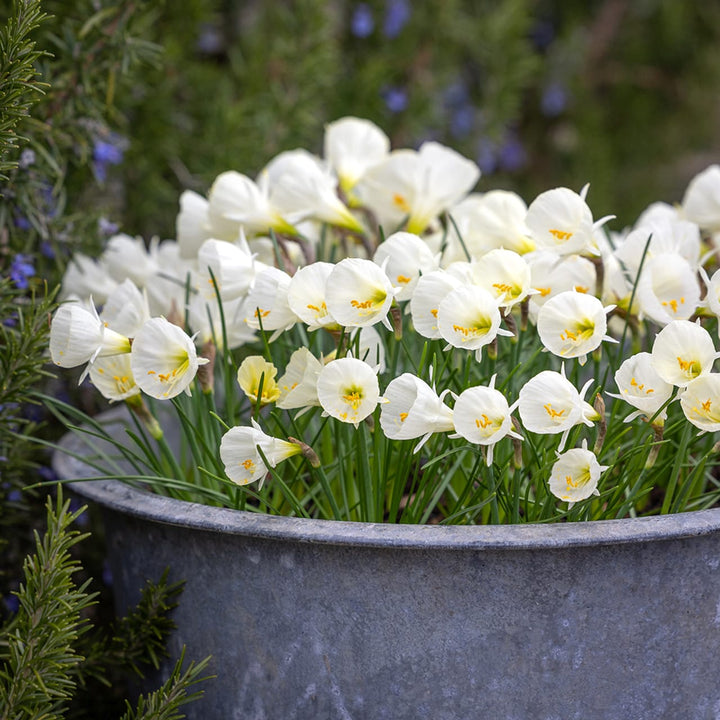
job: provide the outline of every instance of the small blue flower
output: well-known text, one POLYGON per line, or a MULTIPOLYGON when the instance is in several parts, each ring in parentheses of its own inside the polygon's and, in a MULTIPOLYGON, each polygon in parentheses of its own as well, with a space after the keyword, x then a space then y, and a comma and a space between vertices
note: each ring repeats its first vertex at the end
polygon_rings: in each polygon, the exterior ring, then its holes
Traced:
POLYGON ((543 50, 551 44, 555 37, 555 29, 553 23, 546 19, 539 19, 530 31, 529 35, 531 40, 537 49, 543 50))
POLYGON ((476 162, 483 173, 489 175, 496 171, 498 165, 496 144, 491 139, 486 137, 481 137, 478 143, 476 155, 476 162))
POLYGON ((56 481, 58 478, 57 474, 54 469, 50 466, 40 466, 38 469, 38 474, 46 481, 56 481))
POLYGON ((447 86, 443 93, 443 101, 447 108, 456 108, 468 104, 469 100, 469 93, 467 85, 464 80, 460 79, 447 86))
MULTIPOLYGON (((83 503, 78 499, 74 497, 70 499, 69 507, 69 511, 72 513, 76 512, 83 507, 83 503)), ((85 511, 76 518, 75 523, 80 527, 86 527, 89 523, 89 519, 85 511)))
POLYGON ((7 493, 7 501, 13 503, 19 503, 22 498, 22 493, 20 489, 14 489, 7 493))
POLYGON ((475 120, 475 109, 471 104, 459 106, 453 113, 450 120, 450 131, 453 136, 457 138, 465 137, 470 134, 473 128, 475 120))
POLYGON ((106 236, 110 236, 116 234, 119 228, 118 224, 111 221, 104 217, 100 217, 98 221, 98 230, 101 235, 106 236))
POLYGON ((29 278, 35 275, 35 269, 32 263, 32 256, 23 254, 16 254, 13 259, 10 269, 10 277, 17 288, 23 290, 29 288, 29 278))
POLYGON ((115 133, 110 133, 102 138, 96 138, 93 145, 93 167, 96 178, 100 182, 104 182, 107 177, 107 170, 109 165, 117 165, 122 162, 126 143, 125 139, 121 136, 115 133))
POLYGON ((107 142, 102 140, 96 140, 93 149, 93 158, 95 162, 106 164, 119 164, 123 158, 123 150, 119 147, 111 142, 107 142))
POLYGON ((409 0, 389 0, 386 4, 386 10, 383 27, 383 32, 386 38, 392 39, 398 36, 411 17, 411 6, 409 0))
POLYGON ((49 259, 55 258, 55 251, 51 243, 47 241, 42 241, 40 247, 40 251, 43 256, 49 259))
POLYGON ((400 86, 385 86, 381 91, 381 95, 385 102, 386 106, 390 112, 396 114, 405 110, 408 105, 408 95, 406 89, 400 86))
POLYGON ((225 41, 221 29, 212 23, 205 22, 201 24, 196 44, 197 51, 206 55, 218 55, 222 54, 225 48, 225 41))
POLYGON ((354 8, 351 20, 351 33, 356 37, 361 38, 365 38, 371 35, 374 29, 374 20, 372 10, 368 4, 364 3, 360 3, 354 8))
POLYGON ((514 172, 523 168, 527 162, 527 153, 521 141, 514 132, 509 132, 506 136, 499 152, 499 165, 501 169, 510 172, 514 172))
POLYGON ((102 570, 102 580, 107 587, 112 587, 113 583, 113 575, 107 559, 105 559, 103 563, 102 570))
POLYGON ((20 606, 18 597, 15 595, 8 595, 3 597, 4 604, 8 611, 12 614, 16 614, 18 611, 20 606))
POLYGON ((26 231, 31 229, 32 225, 28 219, 28 218, 23 215, 16 212, 13 218, 14 225, 21 230, 26 231))
POLYGON ((555 117, 559 115, 566 109, 568 102, 568 96, 566 88, 562 83, 555 81, 546 86, 542 95, 541 102, 541 108, 544 115, 548 117, 555 117))

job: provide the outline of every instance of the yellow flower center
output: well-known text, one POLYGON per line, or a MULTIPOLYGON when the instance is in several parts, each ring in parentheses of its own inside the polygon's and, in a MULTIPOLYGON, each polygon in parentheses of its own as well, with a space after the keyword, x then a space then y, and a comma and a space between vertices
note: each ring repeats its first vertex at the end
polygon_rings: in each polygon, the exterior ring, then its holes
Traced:
POLYGON ((410 213, 411 209, 409 204, 406 198, 402 195, 396 192, 393 196, 392 200, 395 206, 399 208, 402 212, 406 213, 410 213))
POLYGON ((634 388, 639 392, 645 391, 646 394, 651 394, 655 391, 653 388, 649 388, 645 389, 645 383, 638 384, 635 378, 631 378, 630 385, 634 388))
POLYGON ((308 304, 306 307, 311 310, 315 312, 319 317, 324 317, 328 315, 327 310, 326 303, 322 302, 320 306, 312 304, 308 304))
POLYGON ((576 344, 579 344, 590 339, 595 329, 594 323, 588 319, 586 319, 581 322, 576 323, 573 329, 566 328, 560 332, 560 339, 564 342, 569 341, 576 344))
POLYGON ((695 360, 685 360, 679 356, 676 358, 682 372, 686 374, 687 377, 694 378, 700 374, 701 370, 700 364, 695 360))
POLYGON ((357 310, 362 311, 358 314, 365 315, 374 311, 375 308, 382 305, 385 301, 387 297, 387 293, 382 289, 377 289, 374 295, 363 300, 355 299, 350 300, 350 305, 357 310))
POLYGON ((453 324, 453 331, 462 335, 462 342, 478 337, 482 337, 488 333, 492 325, 490 318, 485 316, 482 316, 477 318, 473 324, 467 327, 459 324, 453 324))
POLYGON ((543 406, 546 411, 551 418, 555 420, 562 417, 565 411, 564 409, 559 411, 554 410, 549 402, 543 406))
POLYGON ((347 388, 342 396, 343 401, 350 405, 354 411, 357 411, 362 402, 363 394, 361 389, 353 386, 354 387, 347 388))
MULTIPOLYGON (((672 310, 675 315, 678 311, 678 300, 674 299, 671 299, 667 301, 662 301, 661 304, 665 307, 669 306, 672 310)), ((679 300, 679 304, 684 304, 685 300, 683 296, 679 300)))

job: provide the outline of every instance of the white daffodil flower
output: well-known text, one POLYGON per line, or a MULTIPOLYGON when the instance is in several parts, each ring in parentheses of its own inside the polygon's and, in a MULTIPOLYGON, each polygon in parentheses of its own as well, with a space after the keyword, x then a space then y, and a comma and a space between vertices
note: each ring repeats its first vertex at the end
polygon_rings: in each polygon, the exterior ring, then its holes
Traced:
MULTIPOLYGON (((635 278, 630 277, 614 254, 603 255, 604 278, 602 292, 602 299, 605 304, 613 304, 636 316, 640 311, 636 292, 634 297, 633 293, 635 278), (633 303, 632 309, 629 305, 632 297, 633 303)), ((593 274, 596 271, 593 265, 593 274)))
POLYGON ((706 287, 706 291, 705 296, 702 301, 702 305, 708 308, 715 316, 720 317, 720 270, 715 271, 711 278, 702 266, 699 270, 701 276, 706 287))
POLYGON ((340 325, 347 327, 362 327, 382 322, 389 327, 387 315, 396 291, 383 269, 372 261, 358 258, 345 258, 335 265, 328 277, 326 287, 326 301, 329 312, 340 325))
POLYGON ((237 379, 239 385, 254 407, 257 403, 260 396, 260 405, 265 405, 276 401, 281 395, 280 387, 275 380, 277 369, 274 365, 261 356, 256 355, 246 357, 238 368, 237 379), (259 388, 262 379, 262 389, 259 388))
POLYGON ((665 202, 657 201, 651 203, 646 209, 641 212, 634 226, 636 228, 647 225, 662 224, 668 222, 673 222, 682 219, 681 215, 677 206, 665 202))
POLYGON ((493 249, 502 248, 516 252, 522 255, 536 249, 526 224, 527 206, 520 196, 513 192, 502 190, 492 190, 482 194, 472 193, 448 210, 454 222, 448 227, 447 248, 443 258, 445 264, 452 260, 466 259, 465 252, 457 235, 457 230, 471 258, 476 258, 493 249))
POLYGON ((294 351, 284 373, 277 383, 281 395, 276 403, 278 408, 285 409, 308 408, 320 405, 317 393, 317 383, 320 373, 324 366, 322 362, 313 356, 307 348, 302 347, 294 351))
POLYGON ((404 301, 411 298, 420 276, 438 269, 438 259, 431 251, 425 242, 416 234, 405 232, 397 232, 390 236, 378 246, 372 260, 377 264, 384 267, 392 285, 399 288, 395 297, 397 301, 404 301))
MULTIPOLYGON (((670 398, 674 390, 673 386, 660 377, 653 366, 651 353, 642 352, 629 357, 623 362, 614 375, 614 379, 620 394, 607 393, 612 397, 622 399, 638 410, 626 418, 625 422, 629 422, 641 415, 648 419, 652 418, 670 398)), ((664 409, 653 422, 662 425, 668 413, 664 409)))
POLYGON ((63 277, 60 298, 62 300, 73 298, 85 300, 92 296, 97 303, 101 305, 105 303, 109 295, 117 286, 117 282, 110 276, 106 267, 102 264, 81 253, 74 253, 66 269, 63 277))
MULTIPOLYGON (((86 307, 77 302, 69 302, 60 306, 55 313, 51 323, 49 347, 52 361, 60 367, 71 368, 93 362, 96 358, 126 353, 130 352, 130 341, 127 337, 108 328, 98 315, 93 305, 86 307)), ((85 377, 88 370, 81 376, 81 382, 85 377)))
POLYGON ((151 316, 146 291, 140 291, 134 283, 129 278, 120 283, 117 287, 109 296, 99 316, 106 326, 126 337, 134 337, 142 326, 151 316))
POLYGON ((528 295, 537 293, 532 288, 531 269, 527 262, 517 253, 511 250, 499 248, 486 253, 471 263, 471 273, 472 283, 488 291, 494 297, 501 308, 505 308, 506 312, 518 303, 523 301, 528 295))
POLYGON ((180 257, 186 260, 192 260, 196 259, 198 251, 203 242, 212 236, 208 210, 209 204, 206 198, 191 190, 186 190, 181 193, 179 200, 180 209, 176 218, 176 238, 179 248, 180 257))
POLYGON ((375 211, 382 225, 387 228, 395 228, 407 217, 407 231, 420 234, 442 213, 460 201, 473 187, 481 174, 476 164, 449 148, 435 142, 425 142, 418 151, 408 150, 397 150, 390 153, 384 161, 368 170, 357 186, 357 191, 362 200, 375 211))
POLYGON ((131 355, 127 353, 121 355, 99 358, 90 366, 89 375, 91 382, 105 398, 112 402, 124 400, 135 395, 139 395, 141 391, 135 381, 131 367, 131 355))
POLYGON ((594 223, 591 211, 585 200, 586 186, 581 194, 576 193, 568 188, 560 187, 543 192, 530 204, 526 218, 526 223, 538 249, 551 250, 559 255, 576 254, 598 254, 593 235, 595 229, 610 218, 604 218, 594 223))
POLYGON ((139 289, 147 286, 149 281, 160 269, 158 262, 158 238, 153 239, 146 250, 144 241, 140 238, 133 238, 123 233, 109 238, 106 247, 101 257, 101 261, 111 275, 118 283, 129 278, 139 289))
POLYGON ((450 292, 464 284, 455 275, 444 270, 437 270, 421 276, 418 281, 410 303, 411 316, 415 331, 424 337, 434 339, 442 337, 437 324, 438 309, 442 301, 450 292))
POLYGON ((388 384, 384 395, 386 402, 381 406, 380 424, 386 437, 395 440, 413 439, 423 437, 422 441, 415 447, 414 452, 418 452, 421 447, 433 433, 448 432, 454 430, 453 417, 453 410, 444 404, 442 398, 425 381, 410 373, 403 373, 388 384))
POLYGON ((475 351, 476 359, 480 361, 483 347, 492 342, 497 335, 512 336, 512 333, 500 328, 501 316, 496 299, 487 291, 477 286, 467 285, 451 291, 445 296, 439 306, 437 316, 437 325, 441 336, 452 346, 475 351))
POLYGON ((714 233, 720 231, 720 165, 713 164, 697 175, 691 180, 686 190, 682 203, 682 212, 687 219, 695 223, 705 230, 714 233))
POLYGON ((237 485, 245 485, 263 479, 268 472, 268 467, 263 459, 263 454, 268 464, 272 469, 279 463, 302 452, 301 446, 266 434, 253 419, 252 426, 237 426, 232 428, 222 437, 220 445, 220 457, 225 467, 225 471, 229 479, 237 485), (262 456, 258 449, 262 450, 262 456))
POLYGON ((298 321, 298 316, 293 312, 288 303, 288 290, 291 279, 289 275, 278 268, 269 267, 264 269, 256 275, 254 284, 247 298, 246 306, 248 313, 246 319, 247 325, 255 330, 259 329, 276 331, 273 337, 292 326, 298 321))
POLYGON ((542 251, 527 257, 531 268, 532 287, 535 292, 530 298, 530 311, 532 316, 536 316, 541 306, 551 298, 563 292, 574 290, 581 293, 595 294, 597 281, 597 275, 594 265, 589 259, 576 255, 560 256, 550 251, 542 251))
POLYGON ((215 299, 219 295, 223 302, 235 300, 246 296, 253 282, 255 273, 255 266, 254 259, 242 233, 238 243, 230 243, 226 241, 214 239, 208 239, 200 247, 198 253, 198 283, 200 291, 206 299, 215 299))
POLYGON ((494 387, 496 376, 492 376, 489 386, 476 386, 465 389, 457 398, 454 406, 453 419, 456 432, 471 443, 487 446, 486 462, 489 467, 492 463, 495 444, 507 436, 522 440, 521 436, 513 431, 511 414, 517 406, 518 402, 510 406, 505 396, 494 387))
POLYGON ((588 354, 600 346, 603 340, 615 342, 613 338, 606 335, 607 327, 607 314, 614 306, 604 307, 599 299, 591 295, 572 291, 567 291, 554 296, 541 306, 537 318, 537 330, 544 347, 554 354, 564 358, 578 358, 581 364, 585 363, 588 354))
POLYGON ((180 257, 180 248, 177 242, 171 240, 167 240, 160 243, 157 249, 157 263, 159 268, 156 274, 151 277, 144 289, 147 293, 150 309, 153 316, 161 315, 165 316, 178 311, 184 307, 189 288, 192 294, 198 287, 196 258, 191 261, 180 257))
POLYGON ((270 197, 274 206, 280 209, 284 216, 292 218, 294 223, 311 218, 362 234, 366 231, 362 224, 339 198, 337 192, 337 180, 328 170, 320 160, 304 150, 296 150, 282 153, 272 160, 266 168, 271 185, 270 197))
POLYGON ((216 298, 206 299, 200 293, 195 293, 191 297, 187 308, 189 325, 195 333, 199 346, 212 341, 218 349, 235 349, 256 339, 256 332, 246 324, 246 318, 250 312, 250 306, 247 298, 241 298, 234 300, 222 302, 222 310, 216 298))
POLYGON ((257 183, 245 175, 234 171, 228 171, 220 174, 215 180, 208 195, 208 213, 213 237, 223 240, 234 241, 239 235, 241 225, 249 235, 266 234, 272 228, 276 233, 297 235, 293 220, 286 218, 284 213, 271 201, 267 175, 261 173, 257 183))
POLYGON ((344 193, 348 194, 369 168, 381 162, 389 154, 390 142, 386 134, 375 124, 367 120, 348 116, 330 123, 326 127, 324 137, 324 157, 336 173, 339 179, 340 186, 344 193))
POLYGON ((330 361, 321 371, 317 383, 317 391, 318 399, 325 413, 343 422, 351 423, 356 426, 373 412, 381 400, 377 376, 371 366, 359 359, 347 357, 330 361))
POLYGON ((518 408, 523 426, 529 431, 540 434, 553 434, 562 433, 559 450, 563 449, 571 428, 580 423, 592 426, 594 421, 599 419, 599 414, 583 397, 594 380, 590 379, 579 392, 565 376, 563 367, 561 372, 543 371, 529 380, 520 390, 518 408))
POLYGON ((648 317, 659 325, 665 325, 674 320, 688 320, 693 314, 700 303, 700 287, 696 272, 683 257, 675 253, 662 253, 654 256, 645 262, 637 285, 636 296, 641 314, 648 317))
POLYGON ((700 376, 709 373, 716 358, 718 357, 710 334, 700 324, 684 320, 674 320, 661 329, 655 338, 652 349, 652 364, 659 376, 667 382, 675 386, 684 387, 691 381, 700 376))
POLYGON ((562 454, 558 454, 558 460, 554 463, 549 480, 549 490, 555 497, 573 504, 594 495, 599 495, 597 485, 602 473, 609 467, 600 465, 594 453, 587 449, 585 440, 582 448, 571 449, 562 454))
POLYGON ((292 277, 288 287, 288 303, 291 310, 308 326, 308 330, 313 331, 319 328, 334 329, 339 329, 339 324, 328 310, 326 299, 327 280, 336 265, 326 262, 316 262, 298 269, 292 277))
POLYGON ((650 260, 659 255, 670 253, 681 256, 695 270, 700 265, 701 245, 700 231, 697 224, 685 220, 677 219, 672 221, 656 219, 643 225, 639 225, 624 237, 615 250, 614 255, 625 267, 632 282, 636 279, 643 261, 643 272, 647 267, 650 260))
POLYGON ((683 412, 690 423, 705 432, 714 432, 720 430, 720 374, 714 373, 708 373, 690 382, 680 394, 680 402, 683 412))
POLYGON ((170 399, 184 391, 190 395, 189 387, 195 376, 199 365, 207 364, 208 360, 204 358, 198 358, 193 340, 179 327, 159 316, 149 320, 140 330, 133 340, 131 355, 131 369, 136 382, 143 392, 158 399, 170 399))

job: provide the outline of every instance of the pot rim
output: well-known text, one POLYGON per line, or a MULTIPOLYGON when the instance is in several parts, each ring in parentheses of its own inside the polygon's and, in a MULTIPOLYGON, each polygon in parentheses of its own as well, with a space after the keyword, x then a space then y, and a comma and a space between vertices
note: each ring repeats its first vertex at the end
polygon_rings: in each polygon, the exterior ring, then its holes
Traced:
MULTIPOLYGON (((52 465, 60 480, 67 482, 74 493, 111 511, 155 522, 211 532, 277 540, 333 545, 420 549, 530 549, 537 550, 661 541, 706 535, 720 530, 720 508, 641 518, 564 523, 469 526, 453 525, 421 525, 341 521, 287 517, 210 506, 162 496, 132 486, 119 480, 90 480, 93 470, 62 449, 82 456, 83 442, 71 431, 62 438, 52 457, 52 465)), ((107 413, 104 418, 117 421, 118 415, 107 413)))

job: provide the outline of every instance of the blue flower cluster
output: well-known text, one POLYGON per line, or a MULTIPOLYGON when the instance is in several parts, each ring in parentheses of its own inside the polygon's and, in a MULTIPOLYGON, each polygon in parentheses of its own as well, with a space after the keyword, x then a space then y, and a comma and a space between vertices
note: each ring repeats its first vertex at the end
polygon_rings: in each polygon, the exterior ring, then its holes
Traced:
POLYGON ((126 139, 116 133, 109 133, 105 136, 96 138, 93 147, 93 169, 95 176, 99 182, 104 182, 107 178, 107 171, 109 166, 121 164, 123 158, 125 149, 127 144, 126 139))
POLYGON ((14 257, 11 264, 9 273, 10 277, 17 288, 23 290, 29 288, 29 278, 35 275, 35 268, 33 264, 33 259, 31 255, 18 253, 14 257))
MULTIPOLYGON (((385 5, 385 11, 382 28, 383 35, 389 39, 397 38, 409 21, 412 13, 411 3, 407 0, 388 0, 385 5)), ((355 5, 351 16, 350 27, 351 32, 354 36, 362 39, 371 36, 375 28, 375 21, 372 8, 368 3, 362 2, 355 5)))

